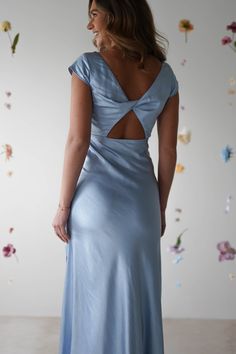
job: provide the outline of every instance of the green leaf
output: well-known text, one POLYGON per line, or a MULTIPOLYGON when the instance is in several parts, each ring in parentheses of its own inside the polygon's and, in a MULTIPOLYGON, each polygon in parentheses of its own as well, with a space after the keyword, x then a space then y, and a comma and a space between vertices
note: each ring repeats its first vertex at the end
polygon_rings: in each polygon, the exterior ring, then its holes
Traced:
POLYGON ((11 47, 13 55, 15 52, 16 46, 18 42, 19 38, 19 32, 15 37, 13 41, 13 43, 11 47))

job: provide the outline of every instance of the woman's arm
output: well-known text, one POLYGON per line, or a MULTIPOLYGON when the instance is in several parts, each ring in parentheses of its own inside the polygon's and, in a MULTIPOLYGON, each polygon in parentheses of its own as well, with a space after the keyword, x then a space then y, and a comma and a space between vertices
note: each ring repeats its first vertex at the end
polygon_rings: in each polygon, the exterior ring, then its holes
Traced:
MULTIPOLYGON (((160 209, 164 219, 165 210, 167 205, 168 198, 174 175, 176 163, 177 155, 176 149, 177 143, 178 122, 179 118, 179 95, 177 91, 177 94, 169 98, 162 112, 158 118, 157 123, 159 146, 158 176, 159 191, 160 197, 160 209)), ((162 234, 165 232, 162 230, 162 234)), ((165 224, 164 227, 165 230, 165 224)))
POLYGON ((92 105, 92 99, 90 87, 73 72, 71 80, 71 97, 70 120, 70 125, 66 144, 65 146, 64 161, 61 186, 60 199, 60 206, 70 206, 81 170, 85 160, 90 140, 91 125, 92 105))
POLYGON ((68 217, 70 212, 69 208, 73 197, 78 179, 86 157, 90 141, 92 106, 92 97, 90 87, 73 72, 71 82, 71 98, 70 121, 69 131, 65 148, 64 161, 60 197, 60 205, 54 218, 52 225, 57 236, 64 242, 68 243, 70 238, 68 231, 66 228, 68 217))

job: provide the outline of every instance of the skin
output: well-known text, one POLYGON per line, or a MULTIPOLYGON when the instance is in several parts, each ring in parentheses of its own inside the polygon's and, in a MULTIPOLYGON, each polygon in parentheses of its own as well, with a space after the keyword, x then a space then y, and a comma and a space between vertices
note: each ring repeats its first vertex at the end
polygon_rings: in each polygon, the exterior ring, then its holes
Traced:
MULTIPOLYGON (((92 101, 91 88, 73 72, 71 79, 70 125, 65 148, 60 197, 60 206, 70 207, 77 183, 89 146, 91 129, 92 101)), ((154 56, 148 56, 145 60, 145 64, 149 70, 148 74, 140 71, 131 59, 121 58, 121 52, 109 39, 106 34, 105 27, 105 12, 98 8, 94 0, 90 10, 90 18, 87 29, 93 32, 98 31, 96 38, 96 43, 101 54, 109 66, 119 82, 122 89, 126 94, 129 100, 134 100, 140 98, 151 85, 160 70, 161 64, 154 56), (102 49, 110 47, 104 51, 102 49)), ((179 100, 179 93, 174 96, 169 98, 161 114, 157 120, 157 128, 159 144, 158 179, 160 200, 161 218, 161 236, 164 235, 166 224, 165 212, 168 198, 175 171, 178 122, 179 100)), ((112 137, 132 139, 142 139, 144 132, 142 126, 137 124, 137 119, 133 111, 130 111, 120 122, 118 126, 112 128, 108 135, 112 137)), ((56 234, 62 241, 68 243, 70 239, 66 227, 70 209, 62 210, 58 209, 52 223, 56 234)))

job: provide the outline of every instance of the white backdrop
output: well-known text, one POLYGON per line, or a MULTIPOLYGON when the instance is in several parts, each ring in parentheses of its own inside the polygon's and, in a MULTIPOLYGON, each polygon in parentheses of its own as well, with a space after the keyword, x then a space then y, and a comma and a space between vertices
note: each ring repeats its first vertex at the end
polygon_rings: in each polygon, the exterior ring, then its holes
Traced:
MULTIPOLYGON (((5 150, 2 145, 9 144, 13 147, 13 157, 7 162, 4 154, 0 154, 0 315, 49 316, 60 316, 65 270, 65 244, 56 237, 51 224, 58 205, 65 144, 69 123, 70 83, 71 78, 67 68, 82 52, 97 50, 92 44, 92 36, 87 29, 87 1, 48 1, 10 0, 1 4, 1 21, 8 20, 12 25, 11 35, 21 33, 14 57, 12 57, 7 33, 0 32, 0 140, 1 152, 5 150), (2 248, 11 242, 17 250, 14 257, 3 257, 2 248), (12 104, 11 110, 5 107, 6 101, 12 104), (5 95, 8 90, 12 92, 11 98, 5 95), (9 234, 10 226, 15 229, 9 234), (12 177, 6 174, 12 170, 12 177)), ((164 317, 187 318, 236 318, 235 298, 236 294, 236 260, 219 262, 216 243, 227 240, 236 248, 235 227, 236 194, 235 179, 236 156, 225 164, 220 156, 220 152, 227 143, 236 150, 236 95, 228 95, 229 80, 236 77, 236 52, 221 44, 221 38, 228 33, 225 26, 236 20, 236 4, 234 0, 178 1, 162 0, 158 1, 150 0, 158 29, 169 39, 170 45, 167 60, 173 68, 179 82, 180 102, 180 130, 185 126, 192 131, 192 141, 187 145, 178 144, 178 162, 185 166, 185 171, 181 174, 176 173, 168 204, 166 233, 162 240, 162 271, 163 277, 162 300, 164 317), (182 239, 184 249, 182 261, 177 264, 172 262, 174 256, 167 251, 167 246, 175 244, 177 236, 187 227, 182 239), (194 30, 188 34, 188 43, 184 39, 184 34, 178 30, 179 20, 188 18, 194 26, 194 30), (226 197, 232 195, 230 212, 225 215, 226 197), (175 208, 182 208, 182 213, 176 213, 175 208), (180 217, 180 221, 175 221, 175 217, 180 217), (180 64, 186 58, 185 65, 180 64)), ((157 135, 155 127, 149 142, 154 165, 157 170, 157 135)))

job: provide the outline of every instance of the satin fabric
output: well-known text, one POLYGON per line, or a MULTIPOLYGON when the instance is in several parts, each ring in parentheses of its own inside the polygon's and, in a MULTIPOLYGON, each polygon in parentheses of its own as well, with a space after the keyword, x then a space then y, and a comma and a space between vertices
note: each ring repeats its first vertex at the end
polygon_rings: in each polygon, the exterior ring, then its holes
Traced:
POLYGON ((160 72, 146 93, 139 100, 129 101, 112 71, 98 52, 88 52, 81 55, 69 68, 69 73, 75 72, 91 89, 93 100, 93 109, 90 144, 72 201, 67 227, 71 238, 66 247, 66 270, 61 318, 59 354, 164 354, 164 348, 161 299, 160 211, 158 182, 155 176, 153 164, 149 152, 148 140, 154 125, 168 98, 178 91, 178 82, 169 64, 164 61, 160 72), (137 140, 108 138, 107 135, 110 130, 130 109, 134 110, 144 129, 145 138, 137 140))

